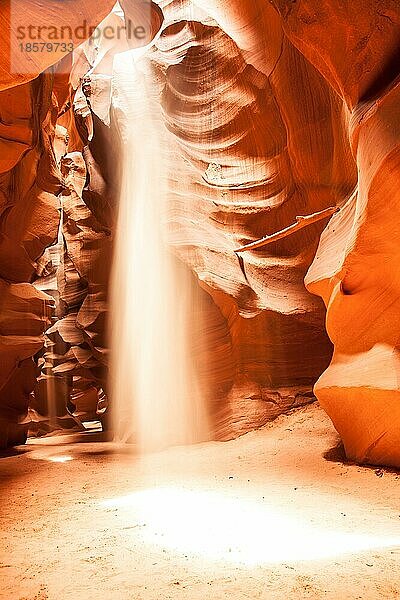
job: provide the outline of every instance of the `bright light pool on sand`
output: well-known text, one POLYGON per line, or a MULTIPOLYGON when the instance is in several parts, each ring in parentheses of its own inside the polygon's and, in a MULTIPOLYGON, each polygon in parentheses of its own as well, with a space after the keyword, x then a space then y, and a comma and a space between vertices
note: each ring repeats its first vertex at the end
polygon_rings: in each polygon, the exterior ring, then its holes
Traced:
POLYGON ((301 519, 301 506, 289 511, 287 507, 283 510, 264 499, 257 500, 225 493, 170 487, 155 487, 124 496, 103 501, 102 506, 118 510, 120 518, 135 525, 135 535, 140 534, 146 543, 185 554, 199 555, 209 559, 233 562, 252 566, 289 561, 305 561, 322 559, 371 550, 400 546, 400 528, 395 536, 389 527, 384 531, 379 527, 375 535, 365 531, 358 533, 350 522, 335 530, 323 527, 323 523, 315 521, 308 515, 301 519))

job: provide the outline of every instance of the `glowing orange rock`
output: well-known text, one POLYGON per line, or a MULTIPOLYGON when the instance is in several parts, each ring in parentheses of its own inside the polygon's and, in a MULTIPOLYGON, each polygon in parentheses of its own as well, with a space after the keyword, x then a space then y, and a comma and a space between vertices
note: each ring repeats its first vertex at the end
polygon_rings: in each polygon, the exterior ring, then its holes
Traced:
POLYGON ((400 466, 400 441, 399 326, 400 304, 399 244, 400 238, 399 213, 400 199, 398 181, 400 174, 400 90, 398 82, 398 49, 400 38, 400 8, 396 3, 385 0, 379 3, 369 0, 362 4, 306 0, 295 5, 287 2, 276 2, 283 17, 285 31, 307 58, 315 64, 331 85, 344 99, 343 113, 348 131, 349 143, 357 164, 358 179, 357 186, 322 235, 317 254, 306 279, 308 289, 322 296, 327 307, 327 331, 334 345, 334 354, 331 364, 315 385, 316 394, 342 437, 348 457, 358 462, 400 466), (328 23, 334 35, 326 36, 328 23))

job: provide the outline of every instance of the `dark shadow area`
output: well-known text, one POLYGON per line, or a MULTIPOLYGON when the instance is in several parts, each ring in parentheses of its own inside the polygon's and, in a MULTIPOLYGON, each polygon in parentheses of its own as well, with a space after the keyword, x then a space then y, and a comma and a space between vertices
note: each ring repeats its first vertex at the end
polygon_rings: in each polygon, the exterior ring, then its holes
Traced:
POLYGON ((336 444, 336 445, 326 451, 323 455, 324 459, 330 462, 349 464, 346 456, 344 446, 341 440, 339 439, 336 444))
POLYGON ((0 460, 6 458, 14 457, 17 456, 22 455, 30 451, 30 447, 19 446, 21 447, 13 447, 1 450, 0 451, 0 460))
POLYGON ((348 459, 346 455, 344 446, 341 440, 338 440, 337 444, 331 448, 326 451, 323 455, 324 459, 330 462, 340 463, 346 466, 354 466, 374 471, 378 477, 382 477, 385 473, 389 473, 394 474, 400 476, 400 470, 393 467, 382 466, 369 464, 365 463, 363 464, 352 461, 348 459))

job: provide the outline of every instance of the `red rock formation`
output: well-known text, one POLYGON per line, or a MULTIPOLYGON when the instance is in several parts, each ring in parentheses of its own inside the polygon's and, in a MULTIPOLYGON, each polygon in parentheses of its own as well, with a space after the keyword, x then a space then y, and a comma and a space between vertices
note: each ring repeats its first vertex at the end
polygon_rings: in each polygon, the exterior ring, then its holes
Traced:
POLYGON ((0 344, 2 360, 0 374, 0 417, 1 447, 23 440, 24 428, 19 426, 27 413, 29 396, 36 380, 33 357, 43 346, 43 332, 48 325, 52 299, 34 288, 31 282, 35 279, 39 259, 46 247, 56 240, 59 220, 59 204, 56 197, 60 190, 60 179, 53 153, 52 142, 57 114, 57 101, 52 92, 54 76, 50 73, 46 73, 30 83, 0 93, 0 108, 3 124, 1 132, 1 163, 0 248, 0 284, 2 289, 0 311, 1 333, 0 344))
POLYGON ((400 173, 400 129, 398 48, 400 40, 400 8, 396 2, 367 0, 362 6, 351 2, 316 2, 306 0, 294 6, 285 2, 277 3, 288 35, 310 61, 314 63, 343 100, 350 147, 357 163, 358 178, 357 187, 323 233, 317 254, 307 277, 308 289, 323 297, 327 308, 327 331, 336 348, 331 364, 316 384, 316 394, 341 435, 349 458, 358 462, 400 466, 398 323, 400 307, 399 296, 398 253, 400 231, 398 226, 399 194, 396 180, 400 173), (336 34, 326 37, 327 24, 336 34))

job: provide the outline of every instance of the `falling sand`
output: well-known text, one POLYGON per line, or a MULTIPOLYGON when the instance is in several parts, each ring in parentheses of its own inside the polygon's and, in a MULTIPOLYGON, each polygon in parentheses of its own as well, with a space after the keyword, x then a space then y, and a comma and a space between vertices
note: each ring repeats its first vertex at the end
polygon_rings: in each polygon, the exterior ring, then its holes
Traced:
POLYGON ((124 171, 120 201, 114 262, 111 312, 112 360, 112 385, 111 394, 116 442, 133 441, 139 452, 148 452, 175 445, 188 444, 208 438, 206 412, 191 361, 189 347, 190 282, 169 250, 166 240, 168 233, 165 224, 168 207, 168 179, 158 130, 160 126, 151 113, 150 102, 146 94, 143 76, 135 65, 135 52, 127 52, 121 57, 126 83, 123 91, 128 120, 124 150, 124 171))

